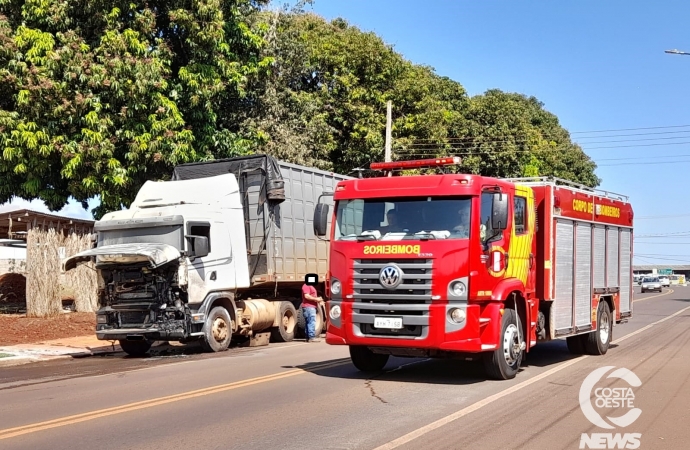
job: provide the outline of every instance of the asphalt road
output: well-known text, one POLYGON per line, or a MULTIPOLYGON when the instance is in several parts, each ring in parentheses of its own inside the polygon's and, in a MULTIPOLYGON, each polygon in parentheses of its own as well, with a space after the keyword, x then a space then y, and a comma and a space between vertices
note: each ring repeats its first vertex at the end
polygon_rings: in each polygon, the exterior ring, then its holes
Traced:
MULTIPOLYGON (((641 433, 641 449, 688 449, 690 407, 690 287, 674 287, 663 294, 637 294, 632 321, 614 328, 614 343, 606 356, 571 357, 562 340, 535 347, 517 378, 506 382, 487 381, 479 364, 444 360, 391 359, 384 373, 367 380, 349 362, 347 348, 298 342, 253 349, 236 349, 217 355, 198 354, 191 350, 145 359, 111 356, 0 368, 0 449, 212 449, 416 449, 421 448, 506 449, 578 449, 582 433, 641 433), (630 426, 608 430, 594 426, 583 414, 578 398, 581 384, 592 371, 605 365, 631 369, 641 379, 641 386, 632 388, 634 402, 642 415, 630 426)), ((602 417, 621 417, 629 408, 597 409, 602 417)), ((629 387, 623 380, 603 378, 596 387, 629 387)))

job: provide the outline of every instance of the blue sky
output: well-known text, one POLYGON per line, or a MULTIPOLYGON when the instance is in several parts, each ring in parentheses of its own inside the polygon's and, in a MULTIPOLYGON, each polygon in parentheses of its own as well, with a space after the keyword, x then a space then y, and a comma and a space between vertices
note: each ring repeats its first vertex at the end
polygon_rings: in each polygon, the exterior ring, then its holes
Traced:
POLYGON ((472 96, 493 88, 535 96, 545 104, 545 108, 558 116, 562 124, 600 166, 596 172, 603 181, 601 188, 630 196, 636 215, 635 232, 637 236, 635 250, 637 264, 690 263, 690 194, 685 193, 690 180, 690 56, 665 54, 664 50, 676 48, 690 52, 690 35, 687 23, 690 16, 690 2, 676 1, 634 2, 615 0, 598 1, 584 0, 561 2, 428 0, 424 2, 407 0, 316 0, 312 11, 329 19, 341 17, 364 30, 375 32, 410 61, 434 67, 437 73, 460 82, 472 96), (663 235, 688 231, 688 237, 643 238, 644 235, 663 235), (686 127, 594 133, 590 131, 682 126, 686 127))
MULTIPOLYGON (((540 99, 599 165, 597 175, 604 180, 601 188, 630 196, 636 215, 636 256, 636 263, 690 263, 690 196, 684 192, 690 178, 690 56, 664 54, 664 50, 676 48, 690 52, 690 36, 687 25, 690 14, 690 2, 674 1, 639 2, 582 0, 562 2, 428 0, 424 2, 405 0, 317 0, 310 10, 329 19, 341 17, 364 30, 375 32, 410 61, 434 67, 437 73, 459 81, 472 96, 493 88, 532 95, 540 99), (687 237, 642 238, 645 234, 665 235, 688 231, 687 237), (591 131, 624 130, 597 134, 591 131), (628 142, 603 143, 616 140, 628 142)), ((75 217, 91 216, 78 205, 72 203, 62 212, 75 217)))

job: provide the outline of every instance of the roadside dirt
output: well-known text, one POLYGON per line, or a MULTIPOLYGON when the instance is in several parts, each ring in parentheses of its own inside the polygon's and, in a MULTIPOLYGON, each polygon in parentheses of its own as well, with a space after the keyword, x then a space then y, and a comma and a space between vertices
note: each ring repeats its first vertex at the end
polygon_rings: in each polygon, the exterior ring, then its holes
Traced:
POLYGON ((48 319, 28 318, 24 315, 10 314, 0 314, 0 346, 33 343, 38 343, 42 341, 95 334, 95 313, 67 313, 55 318, 48 319))

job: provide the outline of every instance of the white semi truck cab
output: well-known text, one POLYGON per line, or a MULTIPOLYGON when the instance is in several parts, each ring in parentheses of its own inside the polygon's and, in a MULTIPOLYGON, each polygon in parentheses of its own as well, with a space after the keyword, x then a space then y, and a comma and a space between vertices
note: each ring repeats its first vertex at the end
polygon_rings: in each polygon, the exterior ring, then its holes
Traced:
MULTIPOLYGON (((303 328, 300 309, 302 284, 307 273, 318 273, 323 294, 328 243, 315 237, 311 223, 314 206, 322 193, 333 191, 337 182, 348 177, 276 161, 265 155, 177 166, 172 181, 144 183, 129 209, 108 213, 95 224, 96 246, 65 260, 65 270, 71 270, 81 263, 93 260, 98 274, 98 293, 100 308, 97 314, 96 334, 98 339, 118 341, 125 352, 132 355, 145 355, 155 341, 200 341, 206 350, 216 352, 226 350, 234 338, 252 346, 267 345, 269 341, 291 341, 303 328)), ((326 315, 323 307, 319 312, 318 331, 325 330, 326 315)))

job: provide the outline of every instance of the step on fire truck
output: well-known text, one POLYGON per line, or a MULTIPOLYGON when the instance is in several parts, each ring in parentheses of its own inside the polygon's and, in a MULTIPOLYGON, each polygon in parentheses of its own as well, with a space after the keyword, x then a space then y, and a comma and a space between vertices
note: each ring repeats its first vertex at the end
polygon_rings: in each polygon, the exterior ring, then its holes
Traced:
POLYGON ((497 379, 515 378, 525 354, 537 343, 566 337, 568 350, 577 354, 605 355, 612 339, 613 326, 632 317, 632 263, 633 211, 627 197, 554 178, 499 179, 465 174, 415 175, 402 180, 392 174, 407 169, 458 165, 458 157, 425 160, 371 164, 371 168, 389 176, 340 181, 332 194, 336 208, 328 231, 328 205, 320 202, 315 209, 314 226, 316 235, 330 234, 328 297, 329 322, 326 341, 333 345, 348 345, 353 364, 361 371, 381 371, 391 356, 416 357, 454 357, 483 360, 489 377, 497 379))

